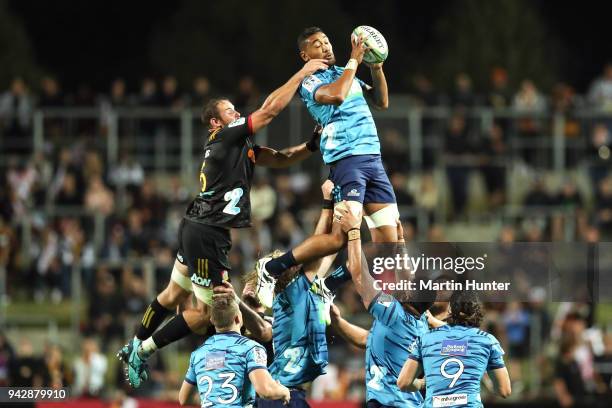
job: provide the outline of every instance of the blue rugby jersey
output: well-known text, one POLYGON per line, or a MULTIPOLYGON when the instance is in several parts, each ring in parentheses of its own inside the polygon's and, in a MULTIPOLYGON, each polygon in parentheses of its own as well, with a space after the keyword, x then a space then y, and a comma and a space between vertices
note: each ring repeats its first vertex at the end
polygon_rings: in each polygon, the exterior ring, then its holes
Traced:
POLYGON ((325 333, 326 327, 323 299, 311 289, 312 283, 301 270, 280 294, 276 295, 273 304, 273 342, 275 355, 274 360, 270 367, 271 376, 287 387, 291 387, 312 381, 320 375, 324 374, 328 361, 328 351, 325 333))
POLYGON ((423 402, 423 396, 418 392, 402 392, 396 384, 400 372, 409 354, 408 350, 418 336, 426 332, 428 328, 426 316, 418 318, 406 312, 399 301, 390 295, 380 292, 372 301, 369 307, 369 311, 375 318, 367 340, 366 349, 366 401, 376 400, 381 404, 395 407, 412 408, 420 407, 423 402))
POLYGON ((480 386, 482 377, 486 371, 501 368, 505 366, 503 358, 504 352, 498 340, 492 335, 477 328, 455 325, 444 325, 423 335, 411 346, 409 358, 413 359, 422 363, 426 379, 426 396, 425 407, 451 406, 446 404, 453 404, 452 406, 479 407, 483 406, 480 399, 480 386))
POLYGON ((333 105, 326 105, 316 102, 314 95, 320 86, 335 82, 344 73, 344 67, 332 66, 327 69, 318 71, 303 80, 299 90, 299 95, 313 118, 324 128, 321 136, 320 147, 324 162, 328 164, 348 156, 372 154, 380 154, 380 144, 375 124, 371 112, 363 94, 364 82, 356 78, 354 79, 349 92, 343 103, 339 106, 333 105))
POLYGON ((267 358, 265 349, 259 344, 235 332, 216 333, 210 337, 197 349, 191 355, 189 367, 186 374, 185 381, 197 386, 203 408, 221 405, 232 407, 243 407, 254 403, 255 391, 248 376, 250 372, 256 369, 266 369, 267 358))

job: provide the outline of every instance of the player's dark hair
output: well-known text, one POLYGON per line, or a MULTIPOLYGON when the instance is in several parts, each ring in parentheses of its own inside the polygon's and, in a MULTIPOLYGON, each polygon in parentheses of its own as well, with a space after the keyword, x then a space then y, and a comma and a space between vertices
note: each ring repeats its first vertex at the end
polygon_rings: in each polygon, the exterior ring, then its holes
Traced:
POLYGON ((451 297, 450 302, 450 315, 448 322, 452 324, 474 327, 480 327, 482 321, 484 316, 482 309, 482 305, 475 292, 467 291, 455 291, 451 297))
POLYGON ((300 52, 303 48, 303 46, 308 38, 312 35, 316 33, 323 32, 321 28, 314 26, 306 28, 298 35, 297 40, 297 45, 300 52))
POLYGON ((201 117, 202 123, 208 128, 210 128, 210 120, 214 118, 219 119, 220 117, 220 113, 218 109, 218 104, 223 101, 227 101, 230 99, 223 97, 218 98, 214 98, 207 102, 204 106, 202 110, 201 117))

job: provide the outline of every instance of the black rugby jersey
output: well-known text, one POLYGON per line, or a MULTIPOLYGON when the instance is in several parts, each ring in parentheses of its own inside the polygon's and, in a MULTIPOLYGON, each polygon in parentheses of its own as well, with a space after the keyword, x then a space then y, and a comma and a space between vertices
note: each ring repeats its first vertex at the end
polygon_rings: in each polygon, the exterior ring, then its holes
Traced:
POLYGON ((200 172, 200 178, 201 190, 188 207, 185 217, 190 220, 204 224, 228 228, 241 228, 250 226, 250 191, 253 175, 255 162, 259 147, 252 142, 251 116, 240 118, 221 129, 211 132, 204 146, 204 156, 200 172))

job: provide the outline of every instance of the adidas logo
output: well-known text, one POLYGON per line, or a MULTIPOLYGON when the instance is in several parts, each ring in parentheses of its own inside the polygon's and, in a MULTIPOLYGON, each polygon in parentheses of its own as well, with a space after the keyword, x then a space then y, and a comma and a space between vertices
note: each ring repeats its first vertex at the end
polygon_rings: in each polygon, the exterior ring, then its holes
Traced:
POLYGON ((347 196, 357 196, 357 197, 361 194, 355 189, 350 190, 347 194, 347 196))

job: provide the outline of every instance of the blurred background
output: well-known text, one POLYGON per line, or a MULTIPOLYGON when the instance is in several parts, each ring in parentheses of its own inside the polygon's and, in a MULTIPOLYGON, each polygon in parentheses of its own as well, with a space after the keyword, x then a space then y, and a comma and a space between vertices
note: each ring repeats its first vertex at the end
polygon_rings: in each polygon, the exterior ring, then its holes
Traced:
MULTIPOLYGON (((594 248, 604 261, 598 274, 609 277, 612 229, 612 46, 608 33, 608 17, 595 6, 520 0, 474 0, 440 1, 431 4, 383 0, 377 2, 312 0, 304 3, 227 0, 223 2, 179 1, 156 5, 138 2, 0 1, 0 386, 69 386, 81 406, 173 406, 191 352, 203 339, 195 336, 165 349, 154 358, 152 380, 135 392, 124 383, 114 353, 131 335, 149 301, 168 281, 175 254, 177 227, 187 204, 197 190, 204 129, 198 119, 202 105, 213 96, 227 95, 244 115, 256 109, 266 95, 301 67, 294 39, 305 26, 318 25, 330 36, 340 66, 349 58, 349 33, 359 24, 373 25, 385 35, 391 50, 385 67, 391 94, 390 110, 375 113, 386 168, 396 192, 408 240, 418 241, 535 242, 545 241, 580 242, 594 248)), ((534 289, 528 302, 487 304, 486 328, 500 338, 507 353, 514 393, 505 406, 590 406, 610 398, 612 370, 612 304, 604 302, 549 303, 534 289)), ((320 185, 328 174, 318 155, 286 171, 257 171, 252 191, 253 228, 233 232, 232 277, 239 289, 239 275, 249 270, 257 256, 274 248, 289 249, 309 235, 320 210, 320 185)), ((364 353, 352 349, 330 330, 330 364, 327 376, 316 382, 311 393, 314 407, 358 407, 364 398, 364 353)), ((280 148, 307 140, 314 123, 297 98, 257 139, 259 144, 280 148)), ((370 320, 350 285, 336 300, 347 320, 369 328, 370 320)), ((369 73, 364 68, 357 74, 368 83, 369 73)))

